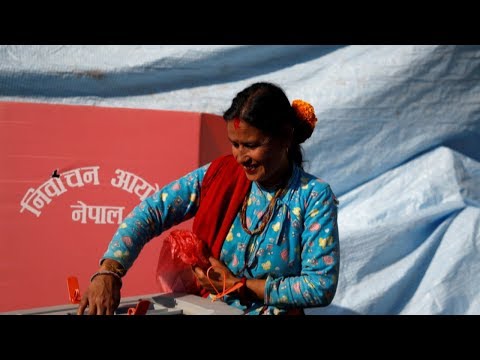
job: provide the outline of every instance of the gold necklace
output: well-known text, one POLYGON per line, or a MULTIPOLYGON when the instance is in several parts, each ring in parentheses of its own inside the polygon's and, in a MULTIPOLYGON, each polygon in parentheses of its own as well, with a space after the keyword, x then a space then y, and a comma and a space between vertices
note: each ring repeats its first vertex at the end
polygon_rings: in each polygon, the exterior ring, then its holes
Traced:
POLYGON ((251 187, 248 194, 244 198, 241 210, 241 224, 243 229, 247 234, 252 235, 257 234, 263 232, 263 231, 272 218, 275 205, 277 199, 282 196, 285 190, 282 186, 275 193, 270 202, 268 206, 267 210, 262 216, 260 224, 257 228, 251 231, 248 228, 246 222, 246 213, 248 201, 251 191, 251 187))

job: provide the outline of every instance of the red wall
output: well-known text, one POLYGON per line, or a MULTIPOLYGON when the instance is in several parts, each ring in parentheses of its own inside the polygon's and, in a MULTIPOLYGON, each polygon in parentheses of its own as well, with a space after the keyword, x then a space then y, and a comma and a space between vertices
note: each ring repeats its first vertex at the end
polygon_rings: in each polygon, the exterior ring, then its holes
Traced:
MULTIPOLYGON (((66 280, 69 275, 78 276, 81 293, 85 288, 119 223, 141 199, 169 182, 220 155, 230 152, 223 119, 219 116, 202 113, 63 105, 0 102, 0 312, 69 303, 66 280), (60 178, 51 178, 55 169, 60 173, 60 178), (122 173, 126 182, 121 184, 122 173)), ((165 234, 147 244, 125 279, 121 296, 130 296, 158 292, 155 275, 161 241, 165 234)), ((191 221, 176 227, 191 228, 191 221)))

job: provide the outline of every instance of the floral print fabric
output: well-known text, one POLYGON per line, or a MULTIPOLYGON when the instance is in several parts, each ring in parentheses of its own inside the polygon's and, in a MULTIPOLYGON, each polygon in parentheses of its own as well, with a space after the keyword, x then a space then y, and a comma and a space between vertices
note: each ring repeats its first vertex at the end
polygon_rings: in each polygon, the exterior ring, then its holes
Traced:
MULTIPOLYGON (((299 167, 295 166, 285 192, 276 202, 272 218, 263 232, 252 236, 247 234, 242 228, 239 211, 222 246, 220 258, 237 277, 266 279, 265 298, 242 305, 235 295, 226 295, 223 299, 226 303, 241 309, 247 314, 285 314, 289 308, 299 308, 329 305, 334 295, 337 284, 340 258, 337 222, 337 201, 328 183, 309 174, 299 167)), ((135 207, 119 227, 102 259, 111 258, 121 263, 126 269, 130 268, 146 243, 171 227, 193 217, 198 209, 199 190, 209 163, 167 185, 135 207)), ((248 198, 248 206, 246 212, 247 227, 252 230, 257 227, 273 196, 275 191, 262 188, 253 182, 248 198)))

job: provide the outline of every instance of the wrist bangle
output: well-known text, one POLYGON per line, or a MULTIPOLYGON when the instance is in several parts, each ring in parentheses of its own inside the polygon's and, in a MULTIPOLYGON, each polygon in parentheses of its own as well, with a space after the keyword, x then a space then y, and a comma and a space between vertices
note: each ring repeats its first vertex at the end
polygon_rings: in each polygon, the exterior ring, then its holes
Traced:
POLYGON ((247 279, 246 277, 242 277, 238 282, 242 283, 243 286, 246 287, 246 283, 247 279))
POLYGON ((121 285, 123 285, 121 277, 116 273, 112 271, 104 270, 100 270, 102 271, 98 271, 93 274, 90 279, 90 282, 92 282, 95 277, 99 275, 111 275, 118 279, 119 280, 121 285))
POLYGON ((246 283, 247 279, 246 277, 242 277, 237 283, 241 283, 242 285, 238 290, 239 297, 242 299, 245 298, 246 292, 246 283))
POLYGON ((125 276, 126 272, 126 271, 122 266, 122 265, 117 262, 111 263, 113 262, 109 259, 105 259, 101 262, 100 266, 101 264, 100 270, 103 271, 110 271, 114 272, 120 276, 121 277, 125 276))

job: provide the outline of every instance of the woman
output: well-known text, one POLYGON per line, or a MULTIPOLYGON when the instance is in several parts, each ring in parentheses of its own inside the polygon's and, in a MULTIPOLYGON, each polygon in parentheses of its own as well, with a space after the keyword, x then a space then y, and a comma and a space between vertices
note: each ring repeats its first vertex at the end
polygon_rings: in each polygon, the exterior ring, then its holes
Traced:
POLYGON ((120 301, 121 278, 132 265, 146 243, 174 225, 195 216, 193 231, 206 245, 211 255, 209 259, 212 269, 209 273, 199 266, 194 266, 193 270, 204 296, 215 296, 225 283, 227 289, 239 283, 241 288, 222 297, 227 304, 244 310, 244 314, 298 314, 308 307, 328 306, 336 293, 340 258, 337 219, 337 201, 328 183, 304 171, 301 144, 311 136, 317 120, 312 107, 307 103, 296 99, 291 105, 283 90, 274 84, 261 82, 253 84, 237 94, 230 107, 224 114, 227 126, 227 134, 232 146, 232 155, 223 156, 167 185, 135 208, 119 227, 101 261, 100 270, 92 276, 91 282, 80 303, 78 313, 82 315, 88 305, 88 314, 113 314, 120 301))

